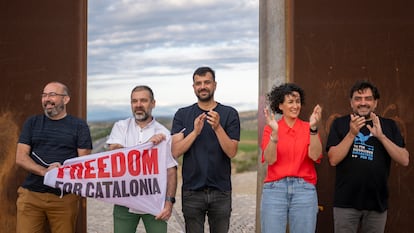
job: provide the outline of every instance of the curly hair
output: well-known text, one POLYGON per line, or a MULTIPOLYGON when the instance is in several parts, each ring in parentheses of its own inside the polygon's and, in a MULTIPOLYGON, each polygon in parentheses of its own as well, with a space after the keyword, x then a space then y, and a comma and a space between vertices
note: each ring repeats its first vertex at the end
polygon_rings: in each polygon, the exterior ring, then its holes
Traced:
POLYGON ((304 90, 297 85, 293 83, 284 83, 286 84, 282 84, 279 86, 273 86, 271 91, 265 96, 267 96, 267 100, 269 104, 272 111, 280 114, 284 113, 279 108, 279 104, 283 103, 285 99, 285 96, 290 95, 294 92, 298 92, 300 96, 300 100, 302 105, 306 104, 305 103, 305 95, 304 90))

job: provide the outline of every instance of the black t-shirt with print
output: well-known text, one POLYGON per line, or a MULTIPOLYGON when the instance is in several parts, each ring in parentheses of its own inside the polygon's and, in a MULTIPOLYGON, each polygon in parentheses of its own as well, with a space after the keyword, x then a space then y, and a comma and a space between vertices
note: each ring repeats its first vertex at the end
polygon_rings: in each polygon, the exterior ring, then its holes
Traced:
MULTIPOLYGON (((354 140, 346 156, 336 167, 335 193, 334 196, 334 207, 349 208, 354 208, 360 210, 372 210, 382 212, 388 208, 388 192, 387 181, 389 176, 391 159, 388 153, 380 141, 371 134, 368 128, 364 126, 354 140)), ((339 144, 349 131, 350 116, 348 115, 336 119, 332 124, 328 138, 326 148, 327 152, 331 146, 339 144)), ((380 121, 382 130, 385 135, 398 146, 405 146, 401 133, 396 124, 393 120, 380 117, 380 121)), ((372 125, 372 121, 368 121, 367 124, 372 125)))

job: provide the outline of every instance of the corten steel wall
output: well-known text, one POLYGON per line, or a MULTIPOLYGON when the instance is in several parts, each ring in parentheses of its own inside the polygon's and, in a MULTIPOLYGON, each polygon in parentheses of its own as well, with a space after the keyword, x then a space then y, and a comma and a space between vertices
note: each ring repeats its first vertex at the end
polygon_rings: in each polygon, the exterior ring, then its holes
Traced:
MULTIPOLYGON (((258 146, 261 142, 263 129, 265 124, 263 110, 266 104, 266 93, 268 93, 273 85, 282 83, 286 80, 287 74, 286 48, 285 21, 285 8, 287 8, 284 0, 272 0, 270 1, 259 1, 259 78, 258 117, 258 146)), ((256 220, 255 218, 256 227, 255 232, 261 232, 260 217, 261 196, 263 185, 263 181, 267 171, 267 164, 261 162, 261 152, 259 149, 259 155, 257 159, 258 166, 256 196, 256 220)))
MULTIPOLYGON (((0 116, 0 201, 3 205, 0 209, 0 225, 3 232, 15 232, 16 208, 16 191, 26 175, 25 171, 15 166, 15 155, 16 145, 22 124, 29 115, 42 113, 41 100, 40 95, 46 82, 59 81, 67 84, 72 93, 71 101, 68 105, 68 113, 85 119, 86 115, 86 70, 87 0, 58 1, 54 0, 0 0, 0 116)), ((86 232, 86 215, 85 200, 83 200, 77 228, 77 232, 86 232)))
MULTIPOLYGON (((320 130, 325 147, 326 139, 330 124, 336 116, 350 113, 349 90, 352 84, 358 79, 367 79, 376 84, 379 89, 381 96, 376 112, 382 116, 391 118, 397 121, 406 141, 407 147, 412 156, 414 152, 414 133, 413 110, 414 94, 413 90, 414 78, 414 15, 412 11, 414 5, 412 1, 395 0, 333 1, 315 0, 311 1, 294 1, 294 59, 293 80, 305 88, 307 102, 302 111, 302 118, 307 119, 313 106, 317 103, 323 105, 323 126, 320 130)), ((391 172, 389 182, 390 192, 388 218, 386 232, 412 232, 412 219, 414 211, 414 188, 412 184, 414 179, 413 160, 408 167, 402 167, 392 161, 391 172)), ((317 166, 318 174, 318 187, 319 201, 323 208, 318 217, 318 232, 333 232, 332 215, 332 205, 335 169, 329 166, 326 156, 322 163, 317 166)))

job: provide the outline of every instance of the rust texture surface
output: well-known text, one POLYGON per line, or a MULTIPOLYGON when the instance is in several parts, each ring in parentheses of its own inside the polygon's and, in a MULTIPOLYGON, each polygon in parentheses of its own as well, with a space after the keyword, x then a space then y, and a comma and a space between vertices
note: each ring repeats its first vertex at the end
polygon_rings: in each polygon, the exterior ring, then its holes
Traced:
MULTIPOLYGON (((0 179, 1 186, 0 191, 0 200, 2 204, 0 211, 0 224, 3 232, 15 232, 16 216, 16 191, 26 175, 25 171, 15 166, 15 157, 16 145, 22 124, 28 116, 42 113, 41 100, 40 95, 45 84, 51 81, 59 81, 67 84, 72 93, 71 101, 68 106, 68 113, 82 118, 86 118, 86 10, 87 2, 82 0, 66 1, 57 1, 51 0, 37 1, 31 0, 27 1, 15 0, 17 1, 0 0, 0 81, 1 85, 0 98, 0 179)), ((80 216, 78 223, 77 232, 86 232, 85 204, 83 200, 80 216)))
MULTIPOLYGON (((411 11, 414 7, 414 2, 400 0, 392 1, 379 0, 355 1, 317 1, 295 1, 294 8, 294 44, 293 81, 304 87, 306 94, 306 104, 302 112, 303 119, 308 119, 311 110, 316 103, 323 105, 323 126, 321 130, 322 139, 325 144, 330 124, 335 117, 350 113, 349 92, 350 87, 356 80, 367 79, 376 84, 379 89, 381 96, 376 112, 382 116, 394 119, 399 125, 404 137, 408 149, 411 154, 411 161, 409 167, 403 167, 392 162, 389 183, 390 192, 388 218, 386 232, 411 232, 414 209, 414 188, 412 184, 414 177, 413 161, 412 156, 414 152, 414 114, 413 110, 414 94, 413 90, 414 82, 414 15, 411 11)), ((324 152, 325 159, 317 166, 318 174, 318 192, 320 205, 323 209, 318 216, 318 232, 333 232, 332 205, 335 171, 329 164, 324 152)))

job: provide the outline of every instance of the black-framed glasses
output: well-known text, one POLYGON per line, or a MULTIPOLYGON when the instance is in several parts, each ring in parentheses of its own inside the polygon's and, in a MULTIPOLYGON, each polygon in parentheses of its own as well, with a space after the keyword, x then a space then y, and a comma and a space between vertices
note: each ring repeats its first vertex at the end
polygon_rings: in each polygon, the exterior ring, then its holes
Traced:
POLYGON ((49 97, 64 96, 68 96, 65 94, 61 94, 53 92, 48 92, 50 93, 42 93, 41 96, 42 98, 49 97))

